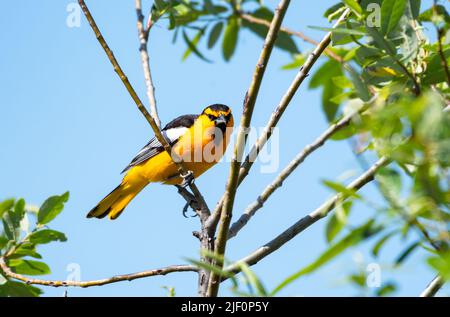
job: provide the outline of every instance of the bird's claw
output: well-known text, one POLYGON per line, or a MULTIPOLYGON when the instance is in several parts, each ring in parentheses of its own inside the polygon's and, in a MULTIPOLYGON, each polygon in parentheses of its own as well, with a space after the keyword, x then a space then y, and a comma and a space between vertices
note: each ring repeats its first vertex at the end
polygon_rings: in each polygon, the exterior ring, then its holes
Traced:
POLYGON ((187 171, 186 174, 183 175, 182 173, 181 177, 183 178, 183 181, 181 185, 184 189, 185 188, 194 183, 194 175, 192 171, 187 171))
MULTIPOLYGON (((195 203, 195 201, 191 201, 192 202, 187 202, 183 208, 183 209, 182 213, 185 218, 188 218, 187 213, 189 208, 193 202, 195 203)), ((199 215, 195 212, 192 216, 189 217, 193 217, 193 218, 198 216, 199 215)))

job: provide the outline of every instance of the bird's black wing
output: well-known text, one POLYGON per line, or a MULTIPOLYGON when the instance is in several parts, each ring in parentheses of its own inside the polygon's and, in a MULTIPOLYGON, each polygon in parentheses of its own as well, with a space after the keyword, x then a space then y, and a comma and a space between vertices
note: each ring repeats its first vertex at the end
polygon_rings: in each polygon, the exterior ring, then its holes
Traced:
MULTIPOLYGON (((161 131, 163 135, 172 147, 175 143, 176 144, 180 137, 192 126, 198 115, 183 115, 173 120, 166 125, 161 131)), ((127 171, 131 168, 142 163, 160 153, 165 150, 164 148, 157 138, 153 137, 138 153, 133 159, 130 163, 122 172, 123 173, 127 171)))

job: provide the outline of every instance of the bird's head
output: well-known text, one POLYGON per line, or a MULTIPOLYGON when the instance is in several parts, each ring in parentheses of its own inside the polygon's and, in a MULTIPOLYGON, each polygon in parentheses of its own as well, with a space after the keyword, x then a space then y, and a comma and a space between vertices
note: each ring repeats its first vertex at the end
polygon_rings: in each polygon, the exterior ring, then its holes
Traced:
POLYGON ((214 104, 207 107, 203 110, 202 115, 207 116, 210 121, 214 122, 215 126, 224 132, 227 127, 232 127, 234 124, 233 118, 231 110, 228 106, 221 104, 214 104))

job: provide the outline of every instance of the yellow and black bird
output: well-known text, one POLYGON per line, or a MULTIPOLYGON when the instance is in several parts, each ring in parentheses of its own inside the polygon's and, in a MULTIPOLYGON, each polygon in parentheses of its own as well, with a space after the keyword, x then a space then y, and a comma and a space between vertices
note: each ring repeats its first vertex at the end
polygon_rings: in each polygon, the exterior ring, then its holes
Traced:
POLYGON ((109 214, 109 219, 116 219, 130 202, 147 184, 160 182, 164 184, 175 185, 183 184, 184 179, 179 174, 177 166, 173 161, 172 157, 182 158, 187 170, 192 171, 194 179, 198 177, 218 162, 222 157, 229 142, 230 136, 234 122, 230 107, 220 104, 213 104, 204 109, 200 115, 183 115, 170 122, 161 130, 163 135, 169 142, 175 155, 170 156, 155 136, 142 149, 131 162, 121 173, 127 172, 120 184, 87 214, 88 219, 92 217, 102 218, 109 214))

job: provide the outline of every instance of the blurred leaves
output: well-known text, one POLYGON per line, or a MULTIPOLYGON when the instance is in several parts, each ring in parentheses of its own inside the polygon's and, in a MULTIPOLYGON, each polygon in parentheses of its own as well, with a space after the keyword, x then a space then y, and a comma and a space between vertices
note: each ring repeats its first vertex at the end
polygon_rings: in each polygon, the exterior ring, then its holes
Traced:
POLYGON ((287 278, 281 283, 276 287, 272 294, 273 295, 277 293, 285 287, 300 278, 301 276, 312 273, 326 264, 350 247, 351 247, 369 238, 380 231, 382 228, 375 224, 373 220, 369 220, 368 222, 356 228, 349 233, 343 238, 337 242, 333 244, 313 262, 299 271, 295 273, 287 278))
POLYGON ((222 45, 222 51, 223 57, 225 61, 229 61, 233 55, 235 51, 237 45, 239 30, 240 29, 239 22, 238 18, 234 17, 231 17, 228 21, 225 30, 222 45))

